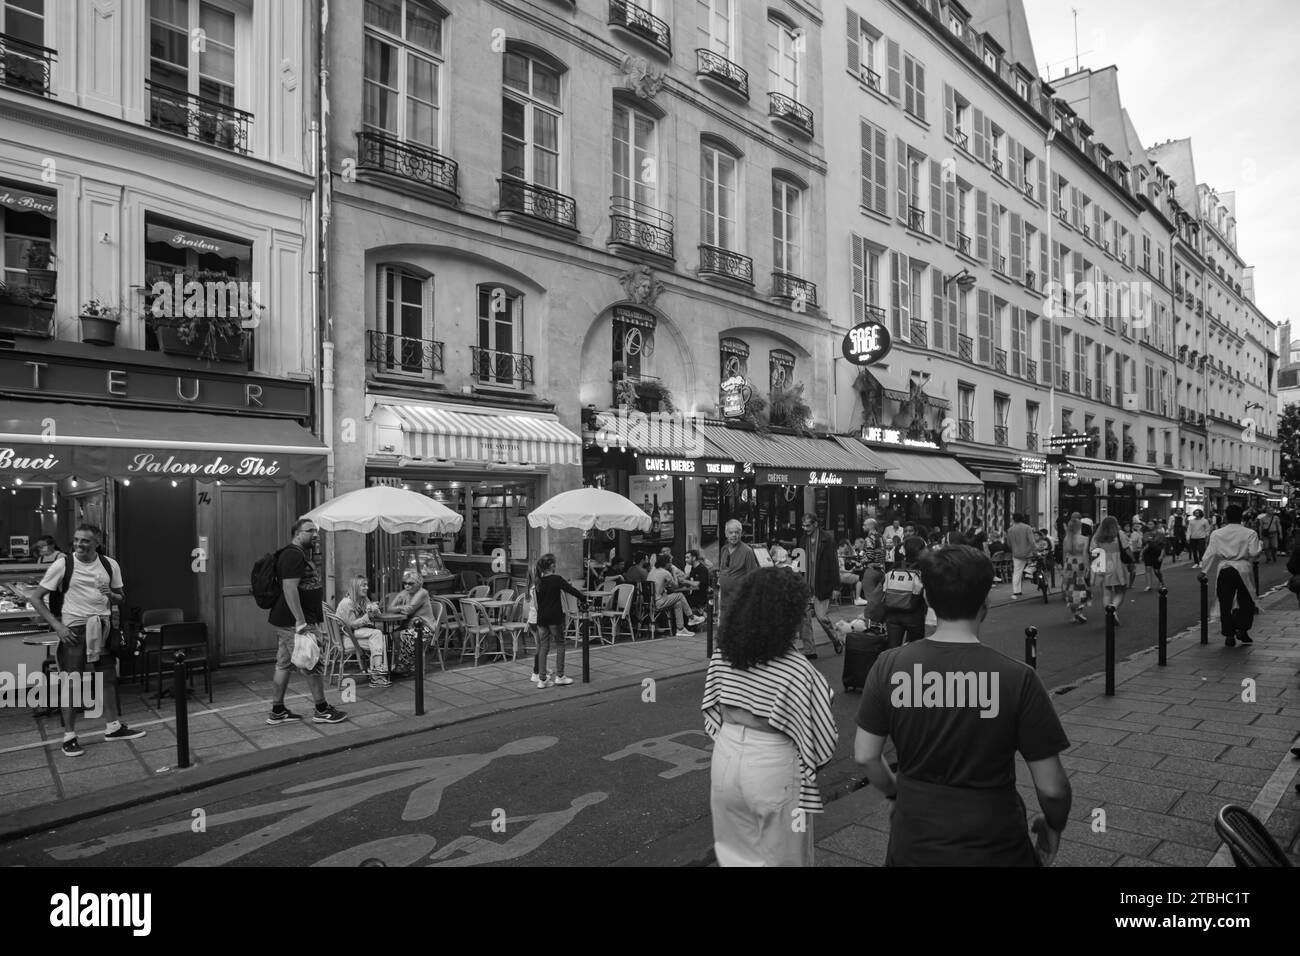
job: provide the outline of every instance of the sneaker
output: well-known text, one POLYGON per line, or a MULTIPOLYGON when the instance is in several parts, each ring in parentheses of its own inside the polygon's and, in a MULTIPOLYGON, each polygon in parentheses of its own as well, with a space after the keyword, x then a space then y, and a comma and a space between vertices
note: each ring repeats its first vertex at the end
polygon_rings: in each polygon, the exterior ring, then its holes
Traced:
POLYGON ((855 606, 866 606, 869 602, 866 600, 861 598, 857 598, 853 601, 855 606))
POLYGON ((534 684, 540 683, 539 675, 534 671, 531 676, 530 681, 534 684))
POLYGON ((1087 617, 1081 612, 1074 612, 1074 620, 1079 623, 1087 623, 1087 617))
POLYGON ((1011 596, 1011 600, 1017 600, 1022 597, 1022 592, 1014 592, 1011 596))
POLYGON ((1253 644, 1253 639, 1249 636, 1248 632, 1240 631, 1237 636, 1239 643, 1243 644, 1253 644))
POLYGON ((79 743, 78 739, 75 737, 62 743, 62 751, 65 756, 76 757, 84 755, 84 750, 79 743))
POLYGON ((673 637, 684 638, 695 637, 695 632, 687 628, 683 628, 674 634, 673 637))
POLYGON ((1150 585, 1149 585, 1144 588, 1145 592, 1150 592, 1152 589, 1150 585))
POLYGON ((266 724, 271 725, 301 720, 301 716, 294 713, 286 708, 282 707, 278 711, 273 709, 270 715, 266 720, 266 724))
POLYGON ((687 626, 692 628, 697 627, 705 623, 706 618, 702 616, 695 616, 687 620, 687 626))
POLYGON ((554 686, 566 686, 574 683, 573 679, 562 675, 553 679, 550 683, 554 686))
POLYGON ((125 723, 121 723, 119 727, 116 731, 105 733, 104 739, 114 741, 137 739, 146 736, 147 732, 139 729, 133 730, 128 727, 125 723))
POLYGON ((545 689, 554 686, 552 680, 543 678, 545 679, 539 679, 537 683, 537 689, 545 689))
POLYGON ((391 687, 392 685, 392 681, 386 677, 377 676, 369 678, 369 686, 378 688, 391 687))
POLYGON ((313 722, 324 723, 336 723, 345 721, 347 718, 345 712, 338 710, 328 704, 324 710, 316 709, 313 714, 313 722))

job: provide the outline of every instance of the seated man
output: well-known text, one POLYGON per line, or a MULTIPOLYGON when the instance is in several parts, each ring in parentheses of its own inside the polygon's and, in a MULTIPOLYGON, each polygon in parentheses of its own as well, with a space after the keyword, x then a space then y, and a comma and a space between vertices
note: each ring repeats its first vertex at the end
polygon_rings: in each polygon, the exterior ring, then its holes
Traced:
POLYGON ((1071 786, 1058 756, 1070 746, 1050 698, 1034 669, 982 645, 978 637, 987 614, 993 571, 987 555, 966 546, 950 546, 926 552, 918 562, 926 597, 939 622, 932 636, 883 652, 868 676, 858 717, 854 759, 864 766, 870 782, 896 803, 891 822, 886 866, 1047 866, 1054 860, 1071 808, 1071 786), (1035 848, 1025 824, 1025 807, 1016 787, 1016 753, 1025 759, 1043 812, 1031 824, 1038 841, 1035 848), (885 739, 892 738, 897 754, 897 776, 883 761, 885 739))
POLYGON ((694 632, 688 628, 687 624, 693 627, 703 623, 704 617, 693 614, 683 594, 672 589, 676 586, 670 570, 671 565, 670 556, 661 553, 656 560, 656 567, 647 575, 647 580, 653 583, 655 596, 654 607, 655 612, 671 611, 677 628, 674 637, 694 637, 694 632))
POLYGON ((640 584, 648 579, 649 563, 646 553, 638 551, 633 554, 632 564, 623 572, 623 583, 640 584))
POLYGON ((838 560, 839 578, 843 593, 853 596, 855 606, 862 606, 867 603, 860 590, 860 576, 848 570, 844 554, 842 552, 837 555, 838 560))
POLYGON ((662 547, 658 555, 667 557, 668 563, 667 568, 672 575, 676 586, 682 588, 693 586, 689 584, 690 578, 684 570, 675 565, 671 549, 667 547, 662 547))
POLYGON ((613 559, 605 569, 603 581, 603 588, 606 590, 611 590, 619 584, 624 583, 624 575, 625 563, 620 559, 613 559))

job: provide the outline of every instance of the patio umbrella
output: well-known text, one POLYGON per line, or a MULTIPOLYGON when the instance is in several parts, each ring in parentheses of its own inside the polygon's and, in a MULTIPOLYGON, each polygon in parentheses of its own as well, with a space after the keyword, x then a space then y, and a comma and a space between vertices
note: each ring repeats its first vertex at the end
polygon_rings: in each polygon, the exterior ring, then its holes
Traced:
POLYGON ((638 506, 624 496, 598 488, 579 488, 556 495, 528 514, 529 526, 538 528, 591 530, 594 526, 597 530, 649 531, 652 519, 638 506))
POLYGON ((441 534, 458 532, 463 523, 463 516, 425 495, 391 486, 372 486, 336 497, 303 516, 314 521, 321 529, 329 532, 346 531, 369 533, 379 528, 388 533, 413 532, 441 534))

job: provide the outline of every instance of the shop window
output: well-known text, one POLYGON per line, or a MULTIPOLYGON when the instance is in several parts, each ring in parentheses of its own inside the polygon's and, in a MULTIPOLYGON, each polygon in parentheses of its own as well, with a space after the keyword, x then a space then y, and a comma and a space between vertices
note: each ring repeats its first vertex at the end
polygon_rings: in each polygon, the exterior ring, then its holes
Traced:
POLYGON ((27 287, 33 292, 48 298, 54 298, 56 262, 53 258, 57 234, 57 203, 54 193, 0 182, 0 240, 3 246, 3 272, 0 278, 10 288, 27 287))
POLYGON ((442 371, 442 345, 434 341, 433 302, 433 278, 408 267, 389 265, 380 267, 377 278, 378 292, 377 332, 372 338, 370 353, 380 371, 414 376, 428 380, 437 372, 442 371))
POLYGON ((791 387, 794 379, 795 359, 794 355, 784 350, 777 349, 769 352, 769 385, 772 392, 791 387))
POLYGON ((443 16, 435 7, 421 0, 368 0, 364 5, 365 39, 363 102, 363 124, 366 129, 389 135, 396 139, 425 146, 435 150, 440 148, 440 97, 442 66, 443 16))
POLYGON ((507 51, 504 55, 502 170, 505 177, 559 191, 561 177, 559 148, 562 114, 560 107, 560 70, 522 52, 507 51))
POLYGON ((647 361, 654 353, 654 334, 656 323, 655 317, 650 313, 628 308, 617 308, 615 312, 612 331, 613 354, 612 359, 616 366, 621 363, 624 379, 635 381, 646 376, 647 361))
POLYGON ((533 381, 532 358, 523 354, 522 295, 500 286, 484 284, 478 287, 478 343, 474 358, 474 372, 478 383, 514 388, 533 381))
POLYGON ((748 359, 750 351, 749 346, 742 340, 735 338, 723 338, 720 343, 720 383, 735 377, 745 378, 748 373, 748 359))
MULTIPOLYGON (((164 289, 172 290, 172 305, 176 304, 176 284, 180 283, 182 292, 188 283, 197 282, 204 286, 203 315, 213 319, 236 319, 251 318, 264 298, 252 280, 252 246, 249 242, 149 215, 146 219, 145 238, 145 308, 147 314, 154 312, 158 294, 164 289)), ((147 326, 146 349, 156 351, 159 347, 155 327, 151 323, 147 326)), ((186 296, 185 302, 188 318, 189 300, 186 296)))

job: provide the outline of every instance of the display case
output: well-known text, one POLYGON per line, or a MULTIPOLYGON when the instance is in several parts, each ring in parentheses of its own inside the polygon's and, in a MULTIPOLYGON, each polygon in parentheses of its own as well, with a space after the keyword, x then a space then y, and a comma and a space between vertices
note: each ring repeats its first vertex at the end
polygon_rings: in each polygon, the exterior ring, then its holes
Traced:
POLYGON ((0 564, 0 671, 15 673, 19 664, 25 664, 30 672, 38 671, 46 652, 42 647, 23 644, 23 638, 48 632, 49 628, 31 605, 26 596, 26 590, 39 584, 48 566, 43 564, 6 562, 0 564))

